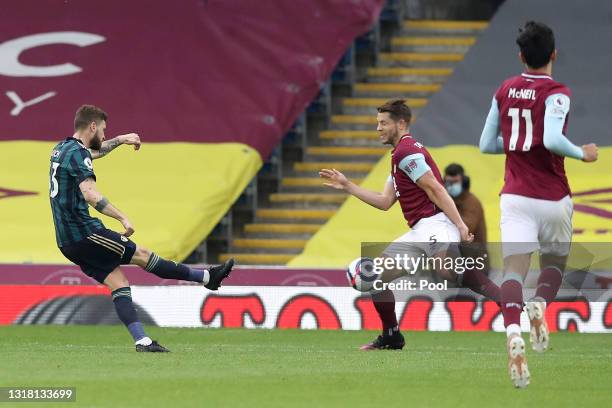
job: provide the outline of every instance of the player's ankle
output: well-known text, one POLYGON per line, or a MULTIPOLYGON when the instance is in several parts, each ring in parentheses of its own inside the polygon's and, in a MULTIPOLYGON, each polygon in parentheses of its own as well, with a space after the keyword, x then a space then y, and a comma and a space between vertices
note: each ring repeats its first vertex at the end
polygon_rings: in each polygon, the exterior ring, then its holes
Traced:
POLYGON ((521 329, 519 324, 511 324, 507 326, 506 329, 507 338, 509 338, 512 336, 516 335, 520 336, 521 334, 521 329))
POLYGON ((151 344, 152 344, 152 339, 146 336, 140 339, 135 342, 135 345, 140 345, 147 346, 151 344))

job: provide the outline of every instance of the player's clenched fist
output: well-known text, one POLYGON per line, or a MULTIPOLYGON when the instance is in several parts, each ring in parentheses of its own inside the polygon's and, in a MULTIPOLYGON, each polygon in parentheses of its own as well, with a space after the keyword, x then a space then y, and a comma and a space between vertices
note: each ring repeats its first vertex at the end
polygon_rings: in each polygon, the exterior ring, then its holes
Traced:
POLYGON ((586 162, 593 162, 597 160, 598 156, 598 147, 595 143, 590 143, 582 146, 583 154, 583 161, 586 162))
POLYGON ((130 236, 135 232, 134 228, 131 224, 129 220, 126 218, 125 218, 121 220, 121 223, 125 229, 125 232, 122 234, 126 237, 128 237, 130 236))
POLYGON ((131 133, 129 134, 122 135, 117 137, 120 138, 122 144, 132 145, 134 146, 134 150, 139 150, 141 143, 139 135, 135 133, 131 133))

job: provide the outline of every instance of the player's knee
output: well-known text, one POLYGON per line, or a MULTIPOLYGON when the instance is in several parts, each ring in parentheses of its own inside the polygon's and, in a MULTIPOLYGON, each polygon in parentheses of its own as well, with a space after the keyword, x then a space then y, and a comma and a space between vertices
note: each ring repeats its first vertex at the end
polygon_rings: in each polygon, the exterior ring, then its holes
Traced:
POLYGON ((133 258, 134 259, 140 264, 146 264, 148 261, 152 253, 153 252, 148 249, 143 247, 137 247, 136 251, 133 258))
POLYGON ((141 248, 139 248, 139 250, 141 254, 141 256, 148 259, 151 255, 152 253, 153 252, 148 249, 143 247, 141 248))
POLYGON ((118 269, 117 269, 108 275, 104 282, 108 288, 112 291, 125 287, 129 287, 129 282, 124 274, 118 269))

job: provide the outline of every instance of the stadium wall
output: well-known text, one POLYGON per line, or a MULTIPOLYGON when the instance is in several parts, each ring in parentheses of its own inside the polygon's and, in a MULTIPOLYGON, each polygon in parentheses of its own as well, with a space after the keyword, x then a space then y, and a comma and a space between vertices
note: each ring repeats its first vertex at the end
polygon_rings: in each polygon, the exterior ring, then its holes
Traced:
MULTIPOLYGON (((346 285, 345 271, 340 269, 321 270, 307 269, 245 267, 236 269, 220 292, 210 292, 195 284, 160 279, 137 268, 127 267, 125 271, 133 285, 133 298, 144 323, 168 327, 203 327, 305 329, 341 329, 345 330, 380 329, 380 322, 369 296, 365 296, 346 285)), ((84 275, 75 266, 55 265, 0 265, 0 325, 19 324, 118 324, 108 290, 84 275)), ((471 299, 458 300, 450 297, 442 302, 422 294, 410 297, 396 304, 396 310, 403 330, 458 331, 504 331, 500 308, 494 302, 471 299)), ((608 295, 605 301, 592 302, 578 298, 557 301, 547 309, 547 320, 552 331, 574 331, 588 333, 612 333, 612 295, 608 295)), ((521 323, 523 330, 528 330, 529 323, 525 318, 521 323)), ((611 282, 602 282, 604 291, 611 282)))
MULTIPOLYGON (((363 0, 357 8, 352 0, 273 0, 262 2, 243 0, 220 2, 192 0, 169 2, 155 0, 66 2, 59 0, 26 0, 2 4, 2 34, 0 38, 0 261, 5 263, 34 262, 66 262, 56 246, 49 202, 49 157, 55 144, 72 134, 74 113, 81 104, 96 104, 109 113, 107 138, 136 131, 144 144, 137 153, 123 146, 94 164, 99 190, 129 216, 136 229, 135 243, 155 250, 162 257, 183 261, 217 224, 330 76, 336 64, 356 36, 368 30, 378 18, 383 0, 363 0), (91 10, 96 10, 96 18, 91 19, 91 10)), ((101 216, 111 229, 121 228, 115 220, 101 216)))

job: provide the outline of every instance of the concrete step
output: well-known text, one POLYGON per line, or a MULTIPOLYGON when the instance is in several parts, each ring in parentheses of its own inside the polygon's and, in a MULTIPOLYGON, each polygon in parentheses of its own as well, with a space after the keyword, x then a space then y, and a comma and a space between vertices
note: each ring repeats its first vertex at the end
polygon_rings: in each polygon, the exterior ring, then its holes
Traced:
MULTIPOLYGON (((319 132, 319 146, 340 146, 363 147, 380 147, 381 145, 379 133, 370 125, 350 124, 344 124, 333 127, 338 127, 343 130, 330 130, 319 132), (368 130, 345 130, 355 128, 362 129, 364 128, 368 130)), ((373 114, 366 116, 374 118, 373 114)))
MULTIPOLYGON (((332 115, 331 120, 331 126, 332 130, 351 130, 376 133, 376 116, 372 114, 366 115, 332 115)), ((412 121, 416 120, 417 115, 413 113, 412 117, 412 121)), ((369 136, 368 139, 373 139, 378 138, 378 136, 369 136)), ((325 140, 333 140, 331 139, 322 139, 325 140)))
POLYGON ((372 114, 367 115, 332 115, 330 122, 332 129, 355 130, 368 130, 375 131, 376 127, 376 116, 372 114))
MULTIPOLYGON (((377 130, 327 130, 319 132, 319 139, 323 140, 346 139, 352 140, 357 139, 371 139, 378 140, 379 136, 377 130)), ((374 115, 364 115, 370 118, 374 115)))
POLYGON ((433 84, 443 83, 454 71, 450 68, 417 68, 395 67, 372 67, 367 69, 367 82, 402 82, 406 83, 433 84))
POLYGON ((441 68, 445 67, 449 69, 464 59, 464 53, 419 53, 396 52, 392 53, 379 53, 379 67, 409 67, 418 68, 426 66, 432 68, 436 67, 441 68))
POLYGON ((313 146, 307 148, 306 153, 309 158, 322 161, 360 161, 371 160, 376 161, 383 155, 389 152, 389 148, 383 146, 379 147, 327 146, 313 146))
POLYGON ((422 36, 422 35, 433 36, 446 36, 455 34, 472 35, 478 35, 485 29, 488 27, 488 21, 465 21, 443 20, 405 20, 401 32, 402 35, 422 36))
POLYGON ((290 254, 268 253, 264 254, 242 253, 223 253, 219 255, 219 261, 224 262, 230 258, 234 258, 237 264, 242 265, 286 265, 291 259, 295 257, 295 254, 290 254))
MULTIPOLYGON (((344 98, 342 101, 342 111, 344 114, 357 115, 362 115, 367 114, 375 116, 376 114, 376 108, 388 101, 388 98, 344 98)), ((405 103, 411 108, 413 114, 416 113, 427 104, 428 98, 408 98, 405 103)), ((323 132, 318 134, 320 138, 323 132)))
POLYGON ((344 202, 348 196, 346 194, 324 193, 274 193, 269 196, 270 202, 275 203, 288 203, 292 205, 309 204, 332 204, 336 205, 344 202))
MULTIPOLYGON (((283 187, 285 191, 289 188, 293 188, 293 190, 297 190, 301 189, 305 192, 312 188, 319 189, 325 187, 322 185, 324 181, 318 175, 318 174, 313 172, 313 176, 307 177, 284 177, 281 182, 281 187, 283 187)), ((364 180, 361 178, 352 177, 351 180, 358 184, 364 180)))
POLYGON ((277 235, 306 234, 314 234, 321 228, 322 224, 307 224, 285 223, 252 223, 244 225, 244 232, 248 234, 273 234, 277 235))
POLYGON ((401 96, 407 98, 421 98, 430 96, 441 88, 441 84, 421 84, 399 83, 357 83, 354 87, 354 91, 357 96, 365 97, 366 96, 371 97, 375 96, 390 97, 397 97, 401 96))
MULTIPOLYGON (((342 111, 344 114, 359 115, 367 114, 376 115, 377 108, 386 102, 389 98, 344 98, 342 101, 342 111)), ((415 114, 428 103, 428 98, 411 98, 406 100, 406 102, 414 114, 415 114)))
POLYGON ((368 173, 374 166, 375 162, 326 162, 317 161, 313 162, 302 162, 294 163, 294 172, 307 172, 316 174, 320 169, 327 168, 334 168, 342 172, 353 172, 368 173))
POLYGON ((469 49, 476 41, 476 37, 468 36, 429 36, 425 37, 419 36, 401 36, 391 38, 391 48, 393 52, 431 53, 466 53, 469 49))
POLYGON ((233 248, 242 249, 258 250, 259 249, 276 249, 281 250, 290 249, 294 249, 302 250, 308 240, 292 239, 281 239, 259 238, 238 238, 233 240, 232 245, 233 248))
POLYGON ((273 220, 271 219, 280 220, 312 220, 327 221, 336 211, 327 209, 323 210, 303 209, 287 209, 265 208, 256 210, 256 218, 259 220, 273 220))
MULTIPOLYGON (((285 193, 331 193, 335 191, 329 187, 322 185, 325 181, 318 176, 318 173, 310 173, 314 175, 310 177, 296 177, 294 178, 284 177, 281 183, 280 192, 285 193)), ((363 181, 363 177, 356 177, 346 174, 354 183, 359 184, 363 181)))
POLYGON ((281 181, 281 186, 286 187, 320 187, 323 181, 318 177, 284 177, 281 181))

